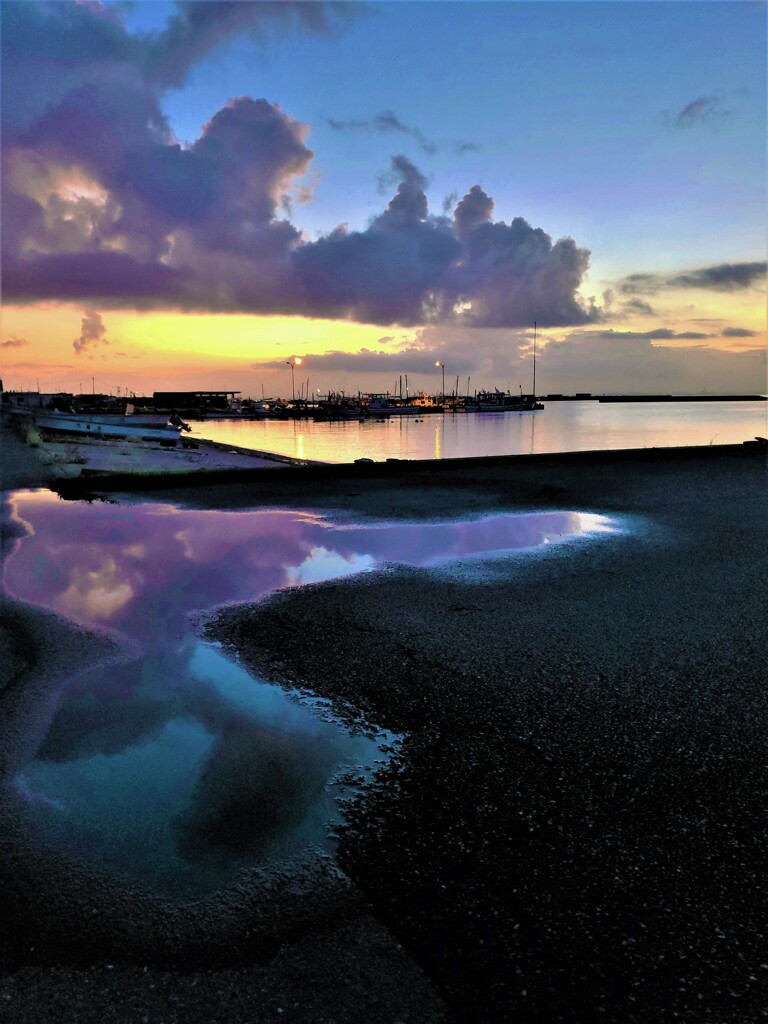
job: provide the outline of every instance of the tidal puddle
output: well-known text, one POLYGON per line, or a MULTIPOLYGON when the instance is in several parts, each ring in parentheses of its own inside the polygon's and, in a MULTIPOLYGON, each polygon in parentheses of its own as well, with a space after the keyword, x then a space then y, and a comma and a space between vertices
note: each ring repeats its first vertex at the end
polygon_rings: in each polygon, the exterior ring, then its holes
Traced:
POLYGON ((258 600, 276 589, 340 577, 393 562, 419 566, 438 565, 551 543, 613 528, 609 519, 572 512, 495 516, 465 522, 339 524, 324 516, 295 510, 198 511, 151 503, 133 505, 64 503, 48 491, 17 492, 10 498, 16 546, 5 563, 4 582, 9 594, 51 609, 82 625, 113 629, 136 643, 134 659, 88 671, 61 682, 55 703, 40 726, 37 750, 12 781, 30 832, 65 856, 73 854, 143 886, 179 896, 191 896, 218 888, 244 867, 278 862, 311 848, 330 850, 329 826, 340 819, 337 802, 346 772, 368 777, 393 737, 353 735, 323 705, 255 679, 212 644, 201 642, 189 622, 190 614, 230 602, 258 600))

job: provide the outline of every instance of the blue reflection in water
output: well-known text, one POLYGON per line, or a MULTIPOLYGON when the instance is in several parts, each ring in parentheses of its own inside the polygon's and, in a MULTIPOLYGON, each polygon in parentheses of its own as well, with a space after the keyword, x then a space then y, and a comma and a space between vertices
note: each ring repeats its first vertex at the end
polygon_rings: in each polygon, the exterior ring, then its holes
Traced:
POLYGON ((28 526, 5 566, 5 584, 13 595, 53 609, 80 624, 112 627, 140 644, 141 655, 131 661, 83 673, 61 684, 58 703, 42 730, 36 754, 13 781, 30 825, 45 841, 88 858, 120 876, 181 896, 212 890, 244 866, 274 862, 313 846, 329 849, 328 826, 339 817, 335 801, 344 768, 372 765, 382 754, 374 740, 350 732, 316 706, 253 678, 213 645, 201 642, 189 624, 189 613, 227 602, 258 599, 278 588, 340 577, 388 562, 433 565, 522 548, 612 528, 610 520, 571 512, 492 517, 466 522, 415 524, 338 525, 323 516, 290 510, 198 511, 159 505, 63 504, 48 492, 20 492, 13 497, 14 515, 28 526))

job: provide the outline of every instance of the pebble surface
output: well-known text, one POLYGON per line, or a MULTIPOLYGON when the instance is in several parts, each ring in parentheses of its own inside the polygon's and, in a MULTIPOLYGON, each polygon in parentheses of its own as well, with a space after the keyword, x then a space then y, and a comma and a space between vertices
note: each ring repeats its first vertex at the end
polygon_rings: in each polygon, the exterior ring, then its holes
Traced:
MULTIPOLYGON (((245 879, 215 905, 169 910, 52 864, 25 845, 6 808, 0 864, 4 938, 0 944, 0 1020, 125 1021, 372 1021, 701 1022, 751 1024, 765 1015, 765 824, 766 474, 761 454, 731 450, 659 458, 547 459, 503 465, 430 469, 396 480, 368 476, 305 488, 296 480, 178 495, 205 506, 272 504, 334 508, 340 515, 423 518, 522 508, 577 509, 624 517, 629 530, 615 537, 587 539, 531 557, 519 553, 460 573, 399 568, 283 592, 256 606, 225 609, 207 628, 260 675, 328 697, 349 722, 404 733, 403 745, 362 794, 349 803, 340 833, 339 865, 310 861, 276 876, 245 879)), ((47 662, 70 643, 28 609, 8 609, 29 624, 30 645, 11 644, 15 670, 3 694, 3 730, 12 741, 25 708, 39 699, 47 662)))
MULTIPOLYGON (((406 734, 402 749, 368 792, 350 806, 341 836, 340 863, 445 998, 455 1019, 530 1021, 677 1021, 749 1024, 766 1011, 765 862, 766 507, 765 462, 758 458, 696 459, 665 463, 617 462, 609 472, 531 470, 510 487, 558 487, 557 505, 625 515, 628 531, 616 537, 586 540, 533 557, 515 556, 462 576, 404 568, 281 593, 259 606, 225 610, 211 630, 260 674, 328 696, 350 716, 406 734)), ((486 497, 502 500, 503 480, 486 497)), ((453 494, 457 515, 463 491, 453 494)))

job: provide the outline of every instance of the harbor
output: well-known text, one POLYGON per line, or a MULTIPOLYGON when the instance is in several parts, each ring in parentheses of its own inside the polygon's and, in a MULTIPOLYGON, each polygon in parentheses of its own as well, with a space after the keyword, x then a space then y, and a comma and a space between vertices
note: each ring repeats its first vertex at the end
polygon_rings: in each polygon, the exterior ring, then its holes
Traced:
POLYGON ((768 434, 768 404, 763 396, 737 396, 729 400, 600 402, 591 398, 545 402, 540 410, 507 410, 494 413, 442 411, 434 402, 434 412, 341 418, 244 415, 231 413, 233 392, 159 393, 140 404, 110 396, 87 396, 78 402, 73 396, 4 392, 2 418, 7 428, 32 441, 35 451, 64 478, 108 472, 187 473, 275 466, 308 466, 315 463, 398 462, 587 451, 735 444, 768 434), (192 400, 216 402, 218 407, 194 406, 192 400), (168 421, 175 414, 185 428, 168 421), (80 413, 59 411, 79 406, 80 413))

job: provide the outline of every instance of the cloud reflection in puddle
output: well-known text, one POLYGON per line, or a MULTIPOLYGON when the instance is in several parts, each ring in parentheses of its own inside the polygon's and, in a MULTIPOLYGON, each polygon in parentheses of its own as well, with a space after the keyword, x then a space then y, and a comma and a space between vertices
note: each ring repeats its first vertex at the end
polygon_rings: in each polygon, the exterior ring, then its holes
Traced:
POLYGON ((332 781, 348 767, 369 766, 382 756, 377 744, 365 736, 351 736, 332 716, 252 677, 214 646, 201 642, 189 625, 190 613, 230 602, 257 600, 280 588, 334 579, 392 563, 443 567, 617 529, 613 521, 575 511, 501 516, 445 523, 336 524, 325 516, 291 510, 197 511, 156 504, 63 504, 48 492, 17 492, 11 501, 16 522, 30 524, 5 564, 5 585, 12 595, 52 609, 83 625, 116 629, 141 645, 142 655, 133 661, 85 672, 61 685, 58 705, 36 753, 16 777, 15 790, 35 831, 50 843, 145 885, 183 896, 217 888, 242 867, 281 860, 312 846, 329 850, 328 823, 339 818, 332 781))

